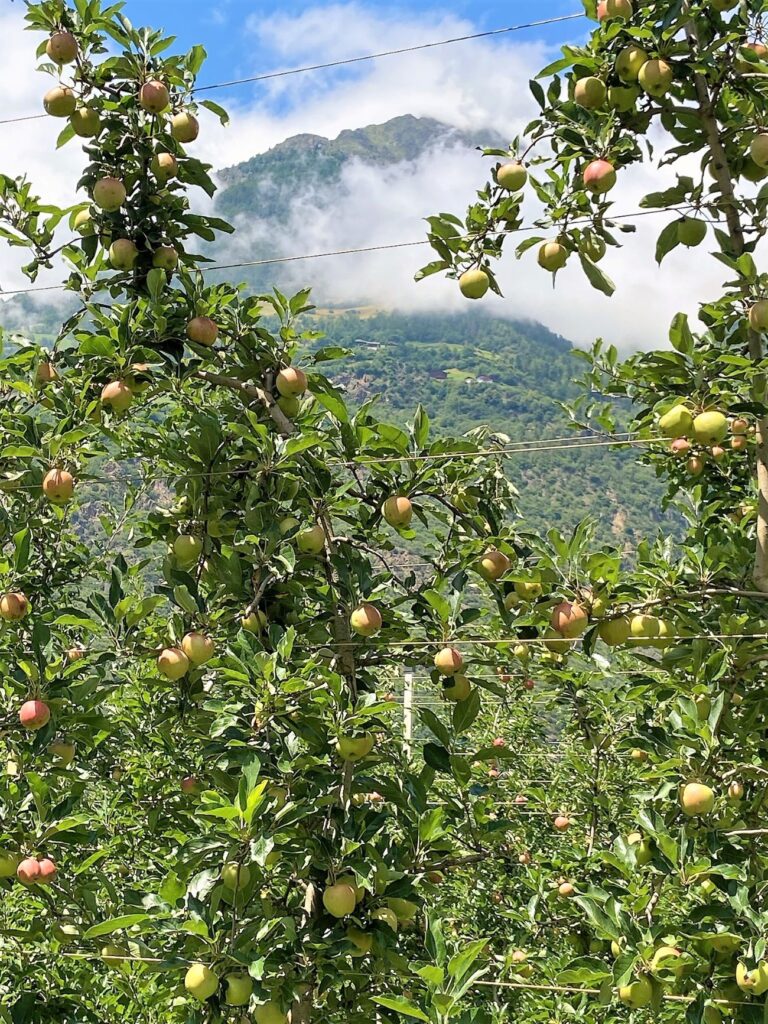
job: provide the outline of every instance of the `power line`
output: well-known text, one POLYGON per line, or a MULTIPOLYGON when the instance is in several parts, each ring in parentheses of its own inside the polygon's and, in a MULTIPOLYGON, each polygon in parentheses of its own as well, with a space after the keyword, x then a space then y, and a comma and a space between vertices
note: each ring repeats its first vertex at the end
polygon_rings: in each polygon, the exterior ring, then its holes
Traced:
MULTIPOLYGON (((585 18, 584 11, 573 14, 538 20, 507 27, 438 40, 431 42, 322 63, 276 71, 229 81, 194 87, 191 92, 195 94, 247 84, 287 77, 319 70, 323 70, 370 61, 390 56, 406 54, 463 42, 499 36, 525 30, 585 18)), ((40 119, 50 116, 43 113, 18 116, 0 120, 0 125, 40 119)))

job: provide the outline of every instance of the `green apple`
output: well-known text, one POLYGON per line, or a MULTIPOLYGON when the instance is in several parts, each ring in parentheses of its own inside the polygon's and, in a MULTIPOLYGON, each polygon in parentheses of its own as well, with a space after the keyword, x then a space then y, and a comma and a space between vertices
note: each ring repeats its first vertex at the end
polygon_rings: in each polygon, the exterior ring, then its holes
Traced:
POLYGON ((208 1000, 217 992, 219 985, 219 980, 217 976, 212 970, 202 963, 196 963, 191 965, 186 973, 184 981, 185 988, 191 996, 201 1002, 208 1000))
POLYGON ((241 974, 230 974, 225 977, 226 990, 225 995, 225 1002, 231 1006, 245 1006, 249 1003, 253 990, 253 981, 250 976, 241 974))

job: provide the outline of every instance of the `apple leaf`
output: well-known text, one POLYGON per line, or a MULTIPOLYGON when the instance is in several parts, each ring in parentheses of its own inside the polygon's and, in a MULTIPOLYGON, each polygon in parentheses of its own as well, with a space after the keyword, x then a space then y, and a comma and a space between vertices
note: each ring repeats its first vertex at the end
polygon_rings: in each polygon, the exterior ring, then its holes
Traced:
POLYGON ((429 1017, 420 1009, 404 998, 382 997, 373 997, 373 1001, 383 1007, 394 1011, 402 1015, 417 1019, 429 1023, 429 1017))
POLYGON ((126 929, 150 919, 151 915, 147 913, 135 913, 113 918, 99 923, 93 926, 86 931, 83 936, 84 939, 90 939, 110 934, 116 931, 126 929))

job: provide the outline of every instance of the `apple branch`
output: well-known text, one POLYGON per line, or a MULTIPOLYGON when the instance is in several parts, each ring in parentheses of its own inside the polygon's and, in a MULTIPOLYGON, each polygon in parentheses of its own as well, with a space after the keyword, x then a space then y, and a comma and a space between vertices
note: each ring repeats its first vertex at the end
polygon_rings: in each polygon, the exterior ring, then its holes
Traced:
POLYGON ((270 394, 258 386, 241 381, 233 377, 205 370, 197 370, 194 375, 198 378, 207 382, 239 393, 256 400, 265 408, 281 435, 290 437, 295 431, 294 425, 282 411, 270 394))

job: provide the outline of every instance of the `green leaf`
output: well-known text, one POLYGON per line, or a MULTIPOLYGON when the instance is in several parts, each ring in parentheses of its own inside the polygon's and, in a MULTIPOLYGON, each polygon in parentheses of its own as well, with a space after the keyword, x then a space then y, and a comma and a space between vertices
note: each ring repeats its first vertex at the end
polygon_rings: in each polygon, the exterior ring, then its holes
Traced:
POLYGON ((310 390, 321 404, 341 423, 349 423, 349 416, 344 402, 341 393, 322 377, 313 376, 309 383, 310 390))
POLYGON ((676 219, 666 226, 661 232, 657 241, 655 258, 659 266, 666 255, 679 245, 678 222, 676 219))
POLYGON ((99 923, 91 927, 84 933, 83 938, 87 940, 110 934, 114 932, 134 926, 150 919, 152 915, 145 913, 134 913, 110 919, 99 923))
POLYGON ((14 535, 13 539, 15 552, 14 555, 14 565, 18 573, 22 572, 26 567, 29 561, 31 546, 31 534, 29 528, 26 527, 14 535))
POLYGON ((406 999, 399 997, 379 997, 373 996, 372 1001, 387 1009, 392 1010, 406 1016, 420 1020, 429 1023, 429 1017, 420 1009, 406 999))
POLYGON ((480 939, 470 943, 459 953, 453 956, 449 962, 448 967, 448 971, 451 976, 458 981, 470 970, 477 959, 485 949, 488 943, 488 939, 480 939))
POLYGON ((600 267, 596 264, 584 254, 580 254, 580 261, 583 269, 592 287, 610 297, 615 291, 615 285, 611 279, 602 271, 600 267))
POLYGON ((454 732, 458 735, 469 730, 481 711, 481 698, 478 690, 474 687, 466 700, 458 702, 454 709, 452 719, 454 732))

